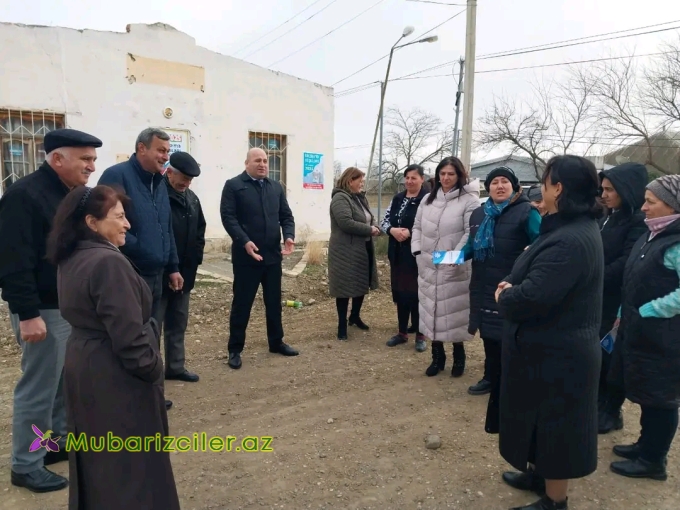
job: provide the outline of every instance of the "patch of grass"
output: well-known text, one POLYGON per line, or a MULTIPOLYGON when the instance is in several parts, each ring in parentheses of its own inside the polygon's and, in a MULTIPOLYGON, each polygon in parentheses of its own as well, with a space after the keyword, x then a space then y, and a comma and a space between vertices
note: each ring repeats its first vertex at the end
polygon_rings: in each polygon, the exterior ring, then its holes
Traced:
POLYGON ((320 241, 311 241, 306 244, 307 260, 307 264, 317 266, 322 264, 325 258, 324 243, 320 241))
POLYGON ((389 237, 386 235, 380 235, 375 241, 375 255, 382 257, 386 256, 388 251, 389 237))

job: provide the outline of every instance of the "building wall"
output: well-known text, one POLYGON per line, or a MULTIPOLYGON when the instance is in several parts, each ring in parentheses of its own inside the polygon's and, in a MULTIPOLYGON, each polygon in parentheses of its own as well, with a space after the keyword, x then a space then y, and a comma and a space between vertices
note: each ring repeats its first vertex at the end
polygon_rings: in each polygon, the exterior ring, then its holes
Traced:
POLYGON ((286 180, 287 196, 296 218, 298 231, 310 229, 325 238, 330 229, 327 211, 333 180, 334 108, 332 89, 272 71, 196 46, 194 39, 166 25, 128 25, 126 34, 1 23, 0 28, 1 63, 4 77, 0 82, 0 109, 44 111, 66 114, 66 127, 90 132, 103 140, 104 146, 98 151, 97 174, 134 152, 135 136, 148 126, 190 131, 190 152, 201 165, 202 173, 191 186, 202 201, 208 225, 207 237, 226 236, 219 215, 220 196, 225 180, 243 171, 246 153, 249 147, 249 131, 287 135, 286 180), (303 189, 303 152, 324 154, 324 189, 303 189), (172 108, 172 118, 165 118, 163 111, 172 108))

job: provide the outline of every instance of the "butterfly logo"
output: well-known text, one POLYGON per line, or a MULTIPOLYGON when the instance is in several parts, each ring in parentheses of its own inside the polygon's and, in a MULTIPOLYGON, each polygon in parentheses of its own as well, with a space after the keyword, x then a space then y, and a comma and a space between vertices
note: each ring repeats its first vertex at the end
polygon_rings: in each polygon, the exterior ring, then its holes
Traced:
POLYGON ((33 452, 39 449, 44 447, 48 452, 59 452, 59 446, 57 443, 61 436, 51 439, 52 430, 47 430, 47 432, 43 434, 43 432, 36 426, 32 424, 32 429, 34 433, 39 437, 34 439, 29 448, 29 452, 33 452))

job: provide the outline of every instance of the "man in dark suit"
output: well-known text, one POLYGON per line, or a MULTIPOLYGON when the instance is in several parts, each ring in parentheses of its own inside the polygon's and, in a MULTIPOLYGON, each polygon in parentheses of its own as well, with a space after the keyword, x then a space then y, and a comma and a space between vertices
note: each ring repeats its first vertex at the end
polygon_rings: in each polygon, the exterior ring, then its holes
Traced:
POLYGON ((236 369, 241 367, 241 355, 245 342, 246 331, 252 307, 258 288, 262 285, 265 308, 269 351, 287 356, 297 356, 299 352, 283 342, 281 296, 282 256, 292 253, 294 247, 295 225, 293 216, 280 183, 268 179, 268 157, 264 150, 255 148, 248 151, 244 173, 226 181, 222 194, 220 209, 223 226, 232 240, 233 288, 233 299, 230 317, 230 334, 228 346, 230 367, 236 369), (281 249, 281 230, 285 240, 285 247, 281 249))
POLYGON ((185 152, 175 152, 170 156, 168 168, 164 176, 171 208, 173 231, 179 263, 179 270, 184 282, 181 290, 173 290, 170 285, 169 274, 165 273, 160 309, 165 345, 165 380, 179 380, 187 382, 198 382, 199 376, 185 369, 185 334, 189 317, 190 292, 194 286, 198 266, 202 263, 205 244, 206 222, 199 199, 194 192, 189 189, 192 180, 200 175, 199 165, 191 155, 185 152))

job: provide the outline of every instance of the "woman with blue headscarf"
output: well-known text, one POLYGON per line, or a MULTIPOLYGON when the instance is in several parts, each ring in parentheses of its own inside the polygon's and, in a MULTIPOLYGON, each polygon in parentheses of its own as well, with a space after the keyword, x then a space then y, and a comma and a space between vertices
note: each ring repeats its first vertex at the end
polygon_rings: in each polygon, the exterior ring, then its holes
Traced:
POLYGON ((464 250, 466 260, 472 259, 472 272, 470 284, 470 304, 469 333, 474 335, 478 332, 483 341, 486 358, 483 378, 467 391, 473 395, 490 394, 485 430, 489 433, 498 433, 498 399, 500 390, 501 346, 503 323, 495 298, 495 293, 500 282, 510 274, 515 260, 538 236, 542 217, 523 192, 518 179, 512 169, 504 166, 493 170, 487 175, 484 185, 489 194, 488 200, 472 213, 470 220, 470 235, 464 250))

